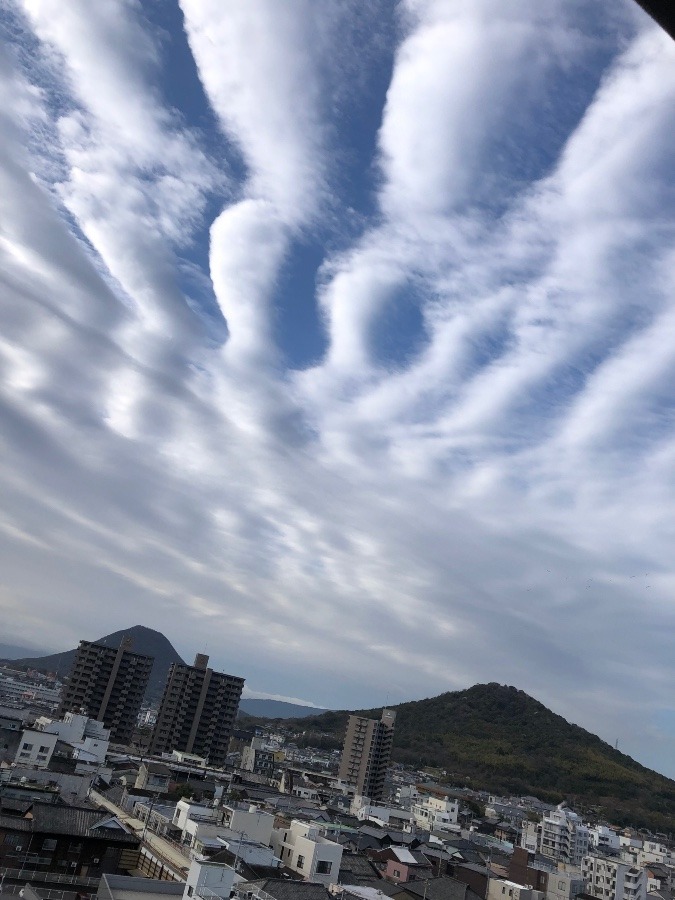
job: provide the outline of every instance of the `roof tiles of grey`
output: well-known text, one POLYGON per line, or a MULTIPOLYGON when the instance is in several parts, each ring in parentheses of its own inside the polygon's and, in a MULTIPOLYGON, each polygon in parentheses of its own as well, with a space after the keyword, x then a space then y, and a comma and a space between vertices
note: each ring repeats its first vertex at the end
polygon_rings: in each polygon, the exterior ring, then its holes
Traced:
POLYGON ((423 844, 417 849, 427 857, 449 861, 453 860, 453 856, 443 846, 435 846, 427 844, 423 844))
POLYGON ((369 826, 364 826, 359 829, 359 834, 371 837, 382 843, 405 845, 415 842, 422 843, 422 837, 396 830, 381 829, 369 826))
POLYGON ((166 765, 162 763, 150 761, 143 764, 148 772, 153 774, 170 775, 172 770, 166 765))
POLYGON ((480 900, 479 896, 465 884, 452 878, 442 877, 441 878, 429 879, 408 882, 397 885, 388 885, 382 888, 384 893, 390 897, 406 894, 415 898, 420 897, 429 900, 480 900))
POLYGON ((348 884, 366 886, 371 886, 375 883, 382 880, 376 868, 367 857, 361 854, 353 853, 345 853, 342 857, 340 868, 339 882, 343 884, 348 884))
POLYGON ((293 881, 285 879, 266 879, 249 883, 258 885, 264 891, 276 900, 332 900, 332 896, 324 885, 301 881, 293 881))
POLYGON ((97 825, 110 819, 110 814, 93 809, 35 802, 26 817, 0 815, 0 828, 9 830, 77 836, 99 837, 114 842, 138 845, 138 838, 122 830, 103 827, 93 830, 97 825))
POLYGON ((170 896, 182 896, 185 889, 184 883, 130 876, 123 876, 103 873, 97 895, 100 900, 114 900, 117 891, 159 894, 170 896))

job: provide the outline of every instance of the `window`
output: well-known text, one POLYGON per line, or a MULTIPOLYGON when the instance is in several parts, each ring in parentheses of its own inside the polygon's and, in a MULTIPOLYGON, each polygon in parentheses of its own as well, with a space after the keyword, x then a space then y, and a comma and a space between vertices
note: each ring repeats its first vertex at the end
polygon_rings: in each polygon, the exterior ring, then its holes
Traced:
POLYGON ((401 877, 401 874, 400 870, 396 869, 394 869, 393 872, 393 876, 399 878, 401 877))
POLYGON ((45 754, 49 752, 49 747, 47 746, 40 746, 39 751, 41 754, 45 754))
POLYGON ((23 743, 22 749, 24 750, 28 750, 29 751, 33 749, 33 744, 31 743, 23 743))
POLYGON ((55 850, 58 842, 54 839, 44 839, 42 845, 42 850, 55 850))
POLYGON ((332 865, 331 861, 318 861, 316 868, 316 874, 326 875, 331 873, 332 865))
POLYGON ((296 864, 298 869, 303 869, 304 867, 304 856, 302 855, 298 855, 296 864))

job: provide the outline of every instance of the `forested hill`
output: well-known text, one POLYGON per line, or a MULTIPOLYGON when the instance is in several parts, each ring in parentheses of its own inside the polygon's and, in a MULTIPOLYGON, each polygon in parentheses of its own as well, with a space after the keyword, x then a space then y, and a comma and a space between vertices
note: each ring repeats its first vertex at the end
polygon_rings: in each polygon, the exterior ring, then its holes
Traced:
MULTIPOLYGON (((675 831, 675 781, 650 770, 582 728, 571 724, 522 691, 493 683, 476 685, 466 690, 445 693, 437 697, 398 705, 393 755, 394 760, 419 766, 432 766, 446 769, 450 783, 486 789, 502 794, 534 795, 551 802, 567 800, 588 808, 594 806, 603 817, 618 825, 633 824, 667 832, 675 831)), ((341 743, 349 711, 338 711, 291 721, 299 730, 328 733, 341 743)), ((380 718, 381 709, 356 711, 361 715, 380 718)))

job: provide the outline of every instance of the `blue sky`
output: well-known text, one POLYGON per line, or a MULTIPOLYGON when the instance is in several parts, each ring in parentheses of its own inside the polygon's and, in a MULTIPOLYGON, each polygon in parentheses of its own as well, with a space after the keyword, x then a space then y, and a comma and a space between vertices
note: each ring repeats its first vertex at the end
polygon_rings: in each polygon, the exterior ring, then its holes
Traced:
POLYGON ((245 676, 249 690, 338 708, 399 702, 490 681, 513 684, 646 763, 673 776, 675 433, 674 181, 675 45, 630 0, 501 0, 251 1, 0 0, 0 280, 1 603, 5 640, 61 649, 134 623, 160 628, 186 657, 204 649, 222 669, 245 676))

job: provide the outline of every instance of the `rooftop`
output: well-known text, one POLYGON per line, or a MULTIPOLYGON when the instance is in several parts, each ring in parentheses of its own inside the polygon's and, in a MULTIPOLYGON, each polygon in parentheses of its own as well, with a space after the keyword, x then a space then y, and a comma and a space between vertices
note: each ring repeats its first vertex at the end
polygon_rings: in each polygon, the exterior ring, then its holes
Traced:
POLYGON ((75 836, 104 838, 109 841, 137 845, 139 839, 120 827, 110 827, 104 824, 111 821, 110 813, 103 813, 99 810, 81 807, 55 805, 50 803, 34 802, 29 810, 23 817, 7 815, 0 815, 0 828, 15 831, 62 834, 75 836))
POLYGON ((170 897, 182 897, 185 887, 183 883, 137 877, 103 874, 97 894, 98 900, 155 900, 166 900, 170 897))

